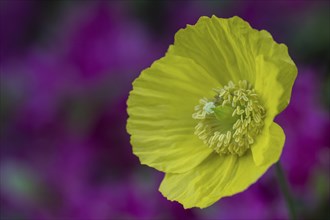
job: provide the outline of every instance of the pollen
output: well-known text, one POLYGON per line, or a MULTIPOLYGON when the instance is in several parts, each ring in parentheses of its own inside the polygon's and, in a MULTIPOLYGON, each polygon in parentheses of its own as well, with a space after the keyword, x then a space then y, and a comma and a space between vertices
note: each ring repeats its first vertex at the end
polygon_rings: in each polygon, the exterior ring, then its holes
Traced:
POLYGON ((250 83, 245 80, 242 80, 235 84, 231 81, 225 87, 214 89, 216 94, 212 99, 202 98, 197 106, 195 106, 195 113, 191 116, 198 121, 198 122, 195 128, 195 133, 205 144, 216 152, 222 155, 232 154, 242 156, 249 149, 264 126, 264 119, 266 114, 265 109, 262 105, 256 92, 250 83))

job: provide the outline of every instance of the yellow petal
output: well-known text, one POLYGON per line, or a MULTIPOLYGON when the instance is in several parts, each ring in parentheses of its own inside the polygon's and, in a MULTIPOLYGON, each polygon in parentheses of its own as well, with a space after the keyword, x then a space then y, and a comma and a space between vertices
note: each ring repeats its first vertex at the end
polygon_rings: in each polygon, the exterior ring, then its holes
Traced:
POLYGON ((256 142, 251 147, 252 152, 253 156, 255 162, 258 166, 263 164, 276 162, 279 158, 283 148, 285 136, 281 128, 277 124, 273 123, 274 118, 279 112, 279 106, 283 103, 281 99, 285 93, 285 89, 282 85, 278 83, 277 78, 281 69, 281 68, 265 58, 264 56, 260 56, 256 58, 257 68, 257 72, 261 74, 266 72, 262 70, 267 69, 267 73, 262 77, 256 78, 255 89, 259 94, 264 106, 267 110, 266 115, 264 122, 264 126, 262 131, 256 138, 256 142), (273 140, 273 144, 269 142, 273 140))
POLYGON ((280 68, 273 63, 269 61, 263 56, 256 57, 256 72, 261 76, 256 78, 255 85, 255 89, 259 95, 262 102, 266 110, 267 119, 265 120, 269 120, 273 121, 274 118, 279 112, 278 108, 281 102, 281 98, 284 93, 284 87, 278 83, 277 78, 280 68))
POLYGON ((285 135, 281 127, 277 124, 273 122, 271 122, 270 126, 266 124, 265 128, 266 127, 260 135, 260 137, 255 144, 251 148, 254 160, 257 166, 266 165, 272 164, 278 161, 282 152, 285 140, 285 135))
POLYGON ((246 79, 253 83, 255 72, 254 57, 250 50, 247 37, 252 29, 249 24, 238 17, 234 17, 229 19, 222 19, 212 15, 212 18, 202 16, 194 26, 189 25, 184 29, 179 30, 176 34, 174 45, 169 49, 169 53, 171 53, 190 58, 200 65, 222 84, 225 85, 230 81, 237 82, 242 79, 246 79))
POLYGON ((270 164, 262 166, 256 166, 252 157, 251 152, 249 152, 241 157, 231 155, 227 156, 220 156, 217 154, 212 154, 201 164, 189 172, 179 174, 167 173, 161 184, 159 189, 161 193, 171 201, 175 200, 182 204, 186 208, 198 207, 203 208, 210 206, 221 198, 241 192, 255 182, 268 168, 270 164))
POLYGON ((269 101, 274 100, 278 98, 279 100, 276 106, 272 105, 276 112, 275 116, 286 108, 290 101, 292 87, 295 80, 297 76, 297 68, 291 59, 288 53, 288 48, 283 44, 278 44, 272 39, 270 34, 264 30, 258 34, 269 36, 267 39, 267 37, 261 38, 257 45, 259 45, 259 49, 256 52, 256 73, 255 88, 258 93, 262 95, 264 101, 269 101), (267 86, 272 83, 272 87, 267 86), (270 80, 274 80, 274 82, 270 82, 270 80))
POLYGON ((202 97, 213 97, 212 88, 219 87, 219 83, 215 80, 202 68, 190 59, 172 55, 166 55, 165 57, 157 61, 149 68, 143 71, 141 75, 135 81, 127 103, 129 117, 127 125, 127 129, 131 136, 131 143, 133 147, 133 153, 138 156, 142 164, 146 164, 161 171, 177 173, 185 172, 196 166, 208 156, 212 151, 198 139, 194 132, 194 128, 197 122, 191 117, 194 112, 194 107, 202 97))
MULTIPOLYGON (((259 31, 253 28, 246 22, 237 16, 227 19, 217 18, 215 15, 210 18, 202 16, 194 26, 187 25, 187 28, 179 30, 175 36, 175 40, 174 45, 170 47, 169 52, 175 54, 193 59, 196 63, 200 65, 222 84, 226 85, 230 80, 236 83, 240 80, 247 80, 254 85, 260 80, 265 81, 263 78, 269 78, 268 74, 275 74, 273 83, 283 87, 279 103, 275 107, 278 114, 286 107, 290 99, 292 86, 297 74, 297 68, 288 53, 287 47, 283 44, 276 43, 268 32, 264 30, 259 31), (258 64, 261 56, 270 66, 258 64), (277 71, 271 71, 272 66, 276 66, 277 71)), ((270 99, 274 100, 273 95, 274 91, 263 96, 267 96, 264 100, 270 99)))

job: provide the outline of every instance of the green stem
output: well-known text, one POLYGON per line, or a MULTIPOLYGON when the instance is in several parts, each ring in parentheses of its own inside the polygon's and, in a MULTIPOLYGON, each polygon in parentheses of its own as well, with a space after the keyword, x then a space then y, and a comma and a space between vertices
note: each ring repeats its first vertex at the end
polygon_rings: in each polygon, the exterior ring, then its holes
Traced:
POLYGON ((277 164, 276 162, 276 173, 279 184, 282 192, 286 201, 287 207, 289 211, 290 215, 290 219, 295 220, 297 219, 297 214, 296 216, 294 201, 292 195, 291 195, 287 180, 286 179, 284 171, 279 161, 277 164))

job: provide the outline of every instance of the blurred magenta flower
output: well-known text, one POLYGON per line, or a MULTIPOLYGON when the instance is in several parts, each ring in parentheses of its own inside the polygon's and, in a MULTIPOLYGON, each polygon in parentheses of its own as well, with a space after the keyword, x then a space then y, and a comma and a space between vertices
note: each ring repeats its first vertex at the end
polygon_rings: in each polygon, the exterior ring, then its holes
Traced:
POLYGON ((59 53, 68 64, 72 66, 74 71, 78 73, 80 77, 84 77, 89 81, 106 77, 111 72, 120 75, 126 74, 126 77, 133 77, 137 75, 138 70, 142 69, 149 65, 155 57, 160 56, 162 52, 143 26, 128 15, 126 10, 118 4, 111 4, 101 1, 98 3, 91 3, 74 9, 61 18, 64 24, 61 25, 59 32, 59 43, 62 45, 59 53))
POLYGON ((29 37, 28 32, 32 22, 34 21, 37 13, 36 2, 35 0, 24 1, 16 0, 2 0, 0 3, 0 62, 1 64, 10 57, 21 54, 23 52, 23 48, 26 46, 29 37))
MULTIPOLYGON (((195 209, 185 211, 178 203, 170 203, 156 191, 149 188, 158 188, 161 178, 149 169, 140 169, 136 157, 132 156, 125 127, 126 121, 126 98, 132 82, 139 72, 165 53, 165 46, 172 42, 173 33, 187 24, 196 22, 197 17, 214 13, 222 15, 230 15, 241 6, 235 2, 215 7, 213 3, 202 5, 195 1, 191 3, 180 2, 180 7, 169 7, 170 14, 159 35, 155 37, 138 18, 131 13, 134 6, 126 1, 118 2, 91 1, 82 3, 74 1, 60 6, 58 11, 54 10, 53 19, 42 20, 40 14, 49 13, 54 5, 31 0, 1 0, 0 5, 0 99, 1 128, 0 135, 0 195, 1 219, 27 219, 44 220, 64 217, 74 219, 115 219, 119 218, 142 219, 207 219, 236 218, 241 211, 260 219, 274 216, 280 218, 285 215, 284 205, 275 186, 274 176, 270 171, 255 185, 248 191, 218 203, 215 207, 202 213, 195 209), (42 38, 34 39, 36 32, 42 32, 42 38)), ((311 187, 309 181, 315 174, 312 169, 320 163, 320 154, 327 155, 324 150, 329 144, 324 135, 329 127, 329 120, 317 103, 303 110, 300 106, 306 101, 310 103, 317 100, 318 86, 318 73, 313 69, 308 69, 309 74, 300 74, 293 92, 292 102, 283 116, 299 122, 289 125, 286 118, 278 120, 288 134, 287 145, 284 149, 283 162, 289 171, 289 177, 300 194, 306 197, 311 187), (306 158, 306 164, 298 164, 298 152, 301 158, 306 158), (305 127, 313 127, 317 132, 305 127), (307 143, 315 143, 314 147, 307 143), (304 123, 309 124, 303 128, 304 123)), ((268 13, 258 15, 258 10, 254 10, 252 23, 276 32, 272 25, 265 26, 268 13)), ((301 200, 311 206, 318 200, 301 200)), ((284 25, 281 18, 276 27, 284 25)), ((329 166, 323 159, 323 168, 329 166)), ((280 19, 273 15, 272 19, 280 19)), ((245 3, 242 7, 249 8, 245 3)), ((305 23, 301 27, 304 31, 305 23)))
POLYGON ((29 51, 26 55, 3 65, 1 71, 3 82, 8 98, 17 100, 20 104, 19 108, 21 112, 17 114, 20 122, 33 118, 33 126, 49 123, 61 110, 61 106, 79 94, 84 96, 88 93, 96 92, 98 101, 104 102, 120 95, 123 99, 130 87, 131 81, 140 69, 149 65, 157 54, 161 53, 149 39, 147 34, 139 24, 131 19, 121 16, 116 7, 112 8, 107 4, 102 2, 98 4, 92 3, 75 8, 70 8, 71 12, 60 19, 56 36, 50 39, 46 47, 36 46, 29 51), (144 56, 144 51, 149 51, 144 56))
POLYGON ((324 149, 329 149, 330 145, 330 140, 326 137, 329 132, 330 120, 329 115, 321 104, 319 94, 321 94, 320 79, 317 74, 317 71, 311 68, 304 68, 301 72, 296 84, 293 89, 293 93, 292 102, 282 115, 278 117, 277 121, 282 124, 287 135, 286 145, 281 160, 288 173, 289 180, 295 187, 295 189, 302 189, 307 190, 307 185, 311 178, 315 168, 321 165, 321 154, 324 149))
POLYGON ((126 210, 125 207, 110 209, 111 205, 120 204, 115 194, 121 195, 122 206, 132 201, 130 192, 138 193, 140 189, 127 190, 119 194, 118 187, 130 178, 130 171, 138 161, 130 152, 128 136, 126 132, 126 97, 131 86, 131 81, 140 69, 150 64, 161 51, 149 38, 147 32, 133 19, 120 14, 116 7, 112 7, 104 2, 97 4, 92 3, 76 8, 69 8, 69 13, 61 18, 56 33, 44 46, 35 45, 23 56, 17 57, 3 64, 1 68, 1 93, 6 101, 1 105, 8 112, 5 131, 1 133, 1 161, 7 161, 1 173, 9 181, 1 190, 1 205, 5 205, 8 216, 15 217, 15 211, 27 219, 48 219, 56 217, 89 218, 105 218, 118 215, 151 216, 155 213, 148 214, 149 205, 143 202, 146 195, 139 195, 136 204, 142 208, 132 206, 133 210, 126 210), (34 191, 28 194, 18 186, 11 187, 11 179, 32 185, 27 191, 34 191))

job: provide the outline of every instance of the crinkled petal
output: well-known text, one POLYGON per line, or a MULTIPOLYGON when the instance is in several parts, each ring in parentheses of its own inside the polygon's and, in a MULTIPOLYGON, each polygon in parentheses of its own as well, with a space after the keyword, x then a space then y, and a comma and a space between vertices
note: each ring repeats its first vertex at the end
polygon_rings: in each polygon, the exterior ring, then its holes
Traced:
POLYGON ((217 154, 211 154, 205 161, 195 168, 188 172, 179 174, 167 173, 161 184, 159 189, 161 193, 171 201, 175 200, 183 204, 184 208, 190 208, 195 207, 204 208, 210 206, 221 198, 241 192, 253 183, 267 170, 270 165, 256 166, 252 157, 251 152, 249 152, 241 157, 232 155, 224 156, 220 156, 217 154))
MULTIPOLYGON (((191 58, 200 65, 222 84, 224 85, 231 81, 236 82, 240 80, 247 80, 254 85, 258 79, 268 77, 270 67, 266 66, 258 70, 258 61, 259 57, 263 57, 269 63, 273 64, 278 68, 277 72, 271 71, 275 74, 274 78, 276 83, 283 87, 278 106, 276 106, 277 114, 283 110, 288 104, 290 99, 292 86, 297 74, 297 68, 288 53, 287 47, 283 44, 276 43, 268 32, 264 30, 259 31, 253 28, 246 22, 237 16, 227 19, 217 18, 215 15, 210 18, 202 16, 194 26, 189 25, 184 29, 179 30, 175 36, 175 40, 174 45, 170 47, 169 52, 178 55, 191 58)), ((272 93, 266 94, 267 98, 271 97, 273 93, 278 91, 273 91, 272 93)))
POLYGON ((256 59, 257 67, 257 72, 259 72, 267 66, 268 70, 264 77, 260 77, 256 79, 255 88, 260 95, 261 100, 263 100, 263 105, 267 111, 266 112, 266 117, 264 120, 264 126, 261 133, 256 137, 256 141, 251 147, 252 152, 254 160, 257 165, 261 165, 266 163, 270 160, 278 160, 279 156, 275 154, 273 158, 268 158, 273 154, 271 153, 275 151, 280 153, 282 151, 283 145, 271 145, 267 144, 268 138, 269 140, 271 134, 270 130, 274 123, 273 122, 275 117, 278 113, 278 107, 284 92, 284 88, 281 84, 277 83, 277 77, 280 67, 278 67, 274 64, 266 60, 264 56, 260 56, 256 59))
MULTIPOLYGON (((256 91, 262 96, 262 100, 268 104, 268 111, 272 111, 275 112, 275 116, 281 112, 286 108, 290 101, 292 88, 297 75, 297 69, 293 62, 291 62, 262 55, 259 55, 256 59, 256 70, 257 78, 256 76, 255 87, 256 91), (279 102, 274 102, 275 98, 277 98, 279 102)), ((280 45, 281 49, 277 49, 283 52, 283 57, 288 56, 287 51, 287 47, 284 45, 280 45)))
MULTIPOLYGON (((276 160, 269 161, 269 162, 258 167, 254 161, 251 152, 247 152, 244 156, 240 157, 232 155, 226 156, 220 156, 217 154, 212 154, 202 163, 194 169, 186 173, 177 174, 167 173, 159 188, 160 192, 171 201, 175 200, 183 204, 184 208, 190 208, 195 207, 204 208, 210 206, 221 198, 235 194, 243 191, 256 181, 276 160)), ((279 145, 283 146, 284 139, 279 130, 280 127, 275 124, 271 126, 270 132, 271 134, 266 144, 274 146, 279 145)), ((279 151, 273 151, 275 157, 278 161, 279 151)), ((275 149, 282 148, 280 147, 275 147, 275 149)))
POLYGON ((131 136, 131 143, 133 147, 133 151, 139 158, 142 164, 146 164, 161 171, 167 172, 178 173, 185 172, 195 167, 209 155, 212 151, 200 141, 194 133, 194 128, 197 122, 191 118, 195 107, 199 102, 200 98, 213 96, 212 88, 216 88, 220 86, 218 82, 211 77, 203 68, 198 65, 191 59, 168 54, 163 58, 157 61, 149 68, 143 71, 133 84, 133 89, 130 94, 127 104, 129 117, 127 125, 127 129, 131 136))
POLYGON ((255 89, 258 93, 263 104, 266 110, 266 118, 273 121, 274 117, 278 114, 278 107, 280 104, 280 98, 284 92, 284 88, 277 81, 277 77, 280 67, 279 67, 265 59, 263 55, 256 58, 256 70, 261 76, 263 72, 263 77, 258 77, 255 82, 255 89), (267 72, 264 70, 267 69, 267 72))
POLYGON ((232 155, 226 156, 220 156, 217 154, 211 154, 205 161, 195 168, 187 173, 177 174, 167 173, 159 189, 165 197, 172 201, 174 200, 180 202, 186 208, 197 207, 204 208, 209 206, 221 198, 235 194, 243 191, 261 177, 266 170, 274 163, 278 160, 281 153, 285 138, 283 131, 276 123, 272 123, 268 131, 269 133, 262 141, 257 144, 263 145, 262 149, 266 151, 259 150, 258 152, 264 152, 261 154, 257 154, 262 158, 260 159, 268 161, 262 164, 256 165, 250 150, 244 156, 240 157, 232 155))
POLYGON ((256 165, 259 166, 267 164, 272 164, 279 160, 284 145, 285 139, 285 135, 281 127, 277 124, 273 122, 272 121, 269 127, 266 123, 266 129, 264 129, 263 133, 261 133, 260 137, 251 149, 252 151, 253 157, 256 165))
POLYGON ((169 52, 178 55, 191 58, 200 65, 222 84, 227 85, 229 81, 237 82, 242 79, 246 79, 253 83, 255 72, 254 58, 247 41, 247 37, 250 31, 252 30, 248 23, 237 17, 227 19, 217 18, 215 15, 210 18, 202 16, 195 25, 187 25, 187 27, 178 31, 175 36, 175 40, 174 45, 170 47, 169 52))

